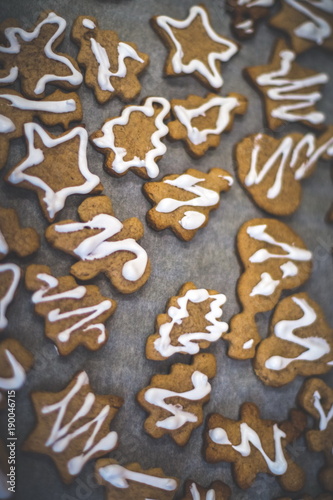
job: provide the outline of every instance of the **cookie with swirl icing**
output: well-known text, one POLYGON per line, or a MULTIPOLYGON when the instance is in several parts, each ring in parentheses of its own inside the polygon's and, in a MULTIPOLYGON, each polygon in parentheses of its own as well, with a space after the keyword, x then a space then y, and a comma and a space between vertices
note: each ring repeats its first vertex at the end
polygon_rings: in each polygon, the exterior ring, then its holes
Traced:
POLYGON ((185 495, 181 500, 229 500, 231 497, 231 489, 226 484, 221 481, 215 481, 205 488, 195 482, 191 480, 187 480, 185 484, 185 495))

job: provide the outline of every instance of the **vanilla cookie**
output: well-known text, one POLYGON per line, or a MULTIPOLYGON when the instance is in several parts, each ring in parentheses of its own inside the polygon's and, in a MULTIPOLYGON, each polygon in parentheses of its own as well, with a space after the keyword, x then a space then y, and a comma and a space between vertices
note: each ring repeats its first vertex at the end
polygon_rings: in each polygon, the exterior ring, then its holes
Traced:
POLYGON ((231 28, 236 37, 242 40, 252 38, 256 32, 259 25, 259 21, 269 15, 270 9, 274 4, 276 0, 227 0, 227 9, 231 12, 232 18, 231 28))
POLYGON ((117 177, 123 176, 129 170, 146 179, 158 177, 159 171, 157 163, 166 151, 166 147, 160 140, 168 134, 168 127, 163 121, 169 114, 171 104, 163 97, 148 97, 142 105, 133 105, 125 107, 122 112, 121 116, 106 120, 102 128, 91 135, 91 140, 96 149, 105 155, 104 167, 107 172, 117 177))
POLYGON ((197 354, 202 349, 209 347, 210 343, 218 341, 228 329, 228 324, 219 320, 223 313, 222 306, 226 301, 226 296, 214 290, 208 290, 203 288, 199 289, 191 282, 187 282, 180 289, 177 296, 171 297, 167 305, 167 312, 163 314, 159 314, 156 319, 156 324, 155 333, 148 337, 146 345, 146 355, 148 359, 161 360, 165 359, 177 353, 188 354, 197 354))
POLYGON ((83 345, 93 351, 100 349, 107 342, 108 334, 104 324, 109 317, 114 314, 117 305, 115 301, 101 295, 98 287, 93 285, 79 286, 72 276, 55 277, 48 266, 32 265, 27 268, 25 276, 25 283, 28 290, 33 291, 32 300, 37 314, 45 318, 45 335, 55 343, 61 355, 66 355, 70 353, 79 345, 83 345))
POLYGON ((279 387, 290 382, 298 375, 307 376, 317 375, 325 373, 333 368, 333 331, 325 321, 323 312, 316 302, 310 299, 306 293, 299 294, 287 297, 278 303, 273 315, 269 336, 259 344, 254 362, 254 368, 257 375, 265 384, 279 387))
POLYGON ((20 280, 21 275, 21 271, 19 267, 15 264, 11 263, 0 264, 0 332, 8 326, 8 320, 6 316, 7 309, 11 302, 12 302, 20 280))
POLYGON ((241 115, 245 113, 247 109, 247 99, 242 95, 235 93, 231 93, 224 97, 213 94, 209 94, 204 98, 192 94, 183 100, 177 99, 171 99, 171 109, 175 119, 168 124, 170 138, 174 140, 182 140, 188 153, 195 158, 201 157, 210 148, 215 148, 219 145, 222 133, 230 131, 233 125, 234 119, 236 114, 241 115))
POLYGON ((65 389, 57 393, 45 392, 37 392, 30 394, 37 417, 36 427, 27 438, 23 446, 24 451, 33 452, 48 455, 54 462, 64 482, 69 484, 79 474, 87 462, 94 458, 102 456, 114 449, 118 443, 118 434, 114 431, 110 431, 110 424, 123 403, 122 398, 111 395, 95 395, 91 390, 87 372, 83 371, 76 375, 65 389))
POLYGON ((333 457, 332 453, 333 445, 333 389, 320 379, 313 378, 307 380, 303 385, 298 396, 298 400, 303 409, 315 419, 316 423, 316 428, 307 431, 306 436, 307 444, 310 450, 316 452, 324 452, 326 462, 325 466, 320 472, 319 479, 325 490, 333 492, 333 457))
POLYGON ((214 481, 207 489, 201 486, 195 482, 191 480, 187 480, 185 484, 185 495, 181 500, 229 500, 231 497, 231 489, 224 483, 220 481, 214 481))
POLYGON ((98 460, 95 468, 98 482, 106 487, 106 500, 145 500, 155 498, 159 500, 172 500, 178 487, 178 479, 166 476, 160 468, 143 469, 138 463, 131 463, 124 466, 120 465, 116 460, 106 458, 98 460))
POLYGON ((271 420, 265 420, 260 417, 260 411, 254 403, 244 403, 240 410, 240 420, 236 421, 225 417, 219 414, 212 414, 207 418, 204 439, 204 452, 206 460, 211 463, 224 462, 229 462, 233 464, 233 475, 238 486, 243 489, 250 488, 259 473, 263 473, 276 476, 284 489, 291 491, 297 491, 303 487, 305 480, 305 475, 302 469, 293 461, 292 457, 287 451, 286 446, 296 440, 306 428, 306 415, 299 411, 291 410, 290 419, 281 423, 271 420))
POLYGON ((233 41, 216 33, 212 27, 207 9, 201 5, 195 5, 190 8, 188 17, 183 20, 179 20, 163 15, 153 17, 151 21, 152 26, 156 32, 162 39, 169 51, 164 70, 166 75, 176 76, 192 74, 203 84, 213 89, 218 89, 222 87, 223 81, 221 74, 221 63, 228 61, 239 51, 239 45, 233 41))
POLYGON ((220 193, 229 190, 233 183, 233 178, 227 171, 217 168, 213 168, 207 174, 195 169, 189 169, 180 175, 176 174, 168 175, 158 182, 152 182, 144 184, 143 191, 146 196, 154 205, 147 213, 147 222, 154 229, 158 231, 169 228, 181 239, 185 241, 191 240, 199 229, 207 225, 210 211, 217 208, 220 202, 220 193))
POLYGON ((82 223, 70 220, 65 220, 48 227, 45 234, 48 242, 53 246, 75 257, 80 261, 71 266, 71 273, 80 280, 88 280, 103 272, 121 293, 133 293, 144 285, 150 274, 150 263, 146 252, 137 242, 143 235, 143 226, 140 220, 134 217, 126 220, 122 223, 113 215, 111 200, 105 196, 98 196, 86 199, 78 208, 78 213, 82 223))
POLYGON ((12 89, 0 89, 0 169, 4 166, 8 157, 10 142, 12 139, 24 136, 24 123, 32 122, 35 117, 42 121, 47 126, 60 125, 67 129, 72 121, 82 121, 82 109, 79 97, 76 92, 67 93, 57 90, 43 99, 39 101, 24 98, 20 93, 12 89))
POLYGON ((310 0, 305 1, 299 0, 281 0, 282 7, 278 13, 270 19, 269 24, 275 28, 279 29, 288 35, 293 50, 298 54, 314 47, 321 47, 333 51, 333 5, 331 0, 320 0, 322 1, 310 0))
POLYGON ((151 380, 150 385, 141 390, 137 396, 138 403, 149 413, 144 425, 146 432, 154 438, 159 438, 168 433, 178 445, 183 446, 187 443, 193 430, 203 423, 203 405, 210 400, 211 385, 207 380, 216 376, 216 361, 214 355, 206 353, 194 355, 191 365, 177 363, 171 366, 170 375, 154 375, 151 380))
POLYGON ((101 30, 98 25, 96 18, 89 16, 79 16, 73 24, 71 36, 73 40, 80 48, 77 58, 79 65, 83 67, 85 71, 84 77, 86 85, 92 89, 97 100, 101 105, 117 95, 122 101, 129 101, 135 99, 139 94, 141 90, 141 86, 137 76, 145 69, 149 62, 149 55, 139 52, 135 43, 121 42, 116 32, 109 30, 101 30))
POLYGON ((37 251, 40 245, 40 239, 38 233, 32 228, 23 228, 20 224, 16 211, 10 208, 5 208, 0 206, 0 261, 11 252, 15 253, 20 257, 25 257, 37 251))
POLYGON ((332 126, 318 138, 312 134, 291 133, 279 139, 274 138, 270 135, 260 133, 248 136, 236 145, 237 174, 242 185, 250 195, 253 200, 260 208, 273 215, 283 216, 292 214, 300 204, 302 195, 300 181, 312 175, 320 158, 328 159, 333 157, 333 128, 332 126))
POLYGON ((309 278, 312 266, 312 253, 308 250, 300 237, 286 224, 274 219, 259 218, 250 220, 241 226, 237 236, 237 249, 245 270, 238 281, 237 286, 237 293, 244 310, 232 318, 230 325, 230 333, 224 335, 225 339, 230 342, 228 354, 232 357, 238 359, 254 358, 256 346, 261 340, 256 324, 255 317, 257 313, 272 310, 277 303, 283 290, 288 290, 300 286, 309 278))
POLYGON ((82 81, 82 76, 74 59, 67 55, 54 51, 64 38, 66 23, 65 19, 52 12, 44 12, 40 16, 35 27, 32 31, 27 31, 18 26, 18 22, 11 19, 4 21, 0 26, 0 36, 5 45, 0 45, 0 86, 11 84, 19 80, 23 94, 30 98, 44 97, 46 85, 50 83, 70 90, 79 86, 82 81))
POLYGON ((245 68, 245 73, 256 88, 263 96, 267 123, 270 129, 275 130, 282 124, 298 122, 314 128, 322 128, 325 118, 325 114, 316 108, 316 103, 321 99, 322 95, 320 92, 321 85, 328 83, 328 75, 324 72, 319 73, 311 69, 301 66, 295 62, 296 57, 296 53, 288 47, 284 40, 278 40, 274 47, 270 63, 266 65, 245 68))

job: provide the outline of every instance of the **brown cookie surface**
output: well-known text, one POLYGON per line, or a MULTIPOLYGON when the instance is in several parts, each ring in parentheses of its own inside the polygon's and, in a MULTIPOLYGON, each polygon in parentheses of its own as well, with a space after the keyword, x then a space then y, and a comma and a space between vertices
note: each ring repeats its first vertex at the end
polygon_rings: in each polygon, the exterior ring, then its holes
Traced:
POLYGON ((13 300, 20 280, 21 275, 21 271, 20 267, 13 263, 2 263, 0 266, 0 332, 8 326, 8 320, 6 316, 7 309, 13 300))
POLYGON ((229 190, 233 183, 233 179, 229 172, 218 168, 212 168, 207 174, 195 169, 188 169, 181 175, 176 174, 168 175, 158 182, 152 182, 144 184, 143 191, 146 196, 154 205, 147 213, 147 221, 152 228, 158 231, 169 228, 181 239, 185 241, 191 240, 199 229, 207 225, 210 211, 218 207, 220 202, 220 193, 229 190))
POLYGON ((178 445, 183 446, 187 443, 193 430, 203 423, 203 405, 210 399, 211 386, 207 379, 215 377, 216 371, 216 363, 214 355, 206 353, 194 355, 191 366, 178 363, 171 366, 170 375, 154 375, 151 380, 150 385, 141 390, 137 396, 138 403, 149 413, 144 425, 146 432, 154 438, 159 438, 168 433, 178 445))
POLYGON ((86 199, 78 208, 78 214, 81 222, 69 220, 54 224, 48 227, 45 234, 48 242, 55 247, 73 256, 80 261, 71 266, 71 273, 80 280, 87 280, 93 278, 101 272, 105 273, 113 285, 122 293, 132 293, 142 287, 150 276, 150 263, 146 252, 137 242, 143 235, 143 226, 139 219, 134 217, 126 220, 122 223, 113 215, 111 200, 105 196, 97 196, 86 199))
POLYGON ((185 484, 185 495, 181 500, 229 500, 231 497, 231 489, 224 483, 220 481, 215 481, 207 488, 205 488, 195 482, 191 480, 187 480, 185 484))
POLYGON ((16 253, 19 257, 25 257, 37 251, 40 245, 40 239, 38 233, 32 228, 23 228, 20 224, 16 211, 14 209, 6 208, 0 206, 0 261, 9 253, 12 252, 16 253))
POLYGON ((276 0, 227 0, 227 9, 231 12, 232 18, 231 28, 236 37, 242 40, 252 38, 256 32, 260 21, 269 15, 270 9, 274 4, 276 0))

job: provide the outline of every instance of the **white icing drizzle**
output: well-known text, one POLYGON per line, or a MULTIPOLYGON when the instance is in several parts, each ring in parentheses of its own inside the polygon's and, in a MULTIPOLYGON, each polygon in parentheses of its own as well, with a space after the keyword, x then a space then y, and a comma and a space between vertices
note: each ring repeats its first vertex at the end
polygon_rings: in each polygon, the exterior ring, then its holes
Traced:
POLYGON ((16 127, 13 121, 8 117, 4 115, 0 114, 0 134, 9 133, 10 133, 16 130, 16 127))
POLYGON ((149 474, 132 471, 118 464, 112 464, 99 468, 98 471, 102 478, 113 486, 120 489, 128 488, 129 486, 128 480, 143 484, 164 490, 165 491, 174 491, 177 487, 177 482, 173 479, 153 476, 149 474))
POLYGON ((245 457, 249 456, 251 453, 251 443, 260 452, 266 463, 270 471, 275 475, 282 475, 287 471, 288 465, 283 453, 281 441, 282 438, 286 438, 286 434, 280 429, 277 424, 273 424, 273 436, 275 448, 275 459, 273 460, 268 456, 264 450, 259 436, 246 422, 240 423, 241 441, 240 445, 232 445, 228 438, 226 431, 221 428, 217 428, 209 430, 209 437, 214 442, 221 445, 231 445, 233 449, 245 457))
POLYGON ((21 364, 20 364, 12 353, 6 348, 4 351, 11 368, 13 375, 10 377, 5 377, 7 378, 0 377, 0 390, 5 391, 18 389, 22 387, 26 379, 26 374, 24 369, 21 364))
POLYGON ((243 344, 243 349, 249 349, 253 346, 254 340, 255 339, 250 339, 243 344))
POLYGON ((314 407, 317 411, 320 417, 319 426, 319 430, 322 431, 326 429, 331 419, 332 421, 333 415, 333 404, 326 415, 325 411, 322 406, 321 401, 321 397, 320 393, 316 390, 313 395, 313 405, 314 407))
POLYGON ((2 232, 1 233, 1 228, 0 230, 0 254, 7 255, 9 252, 9 247, 2 232))
POLYGON ((239 106, 239 101, 234 97, 225 97, 215 96, 208 101, 197 108, 192 108, 188 109, 183 106, 179 105, 174 106, 174 111, 177 118, 186 128, 188 137, 193 144, 198 145, 207 141, 207 136, 211 134, 218 135, 222 133, 229 124, 231 116, 230 115, 231 111, 239 106), (206 112, 215 107, 220 107, 215 128, 209 129, 204 129, 200 130, 191 123, 193 119, 199 116, 206 116, 206 112))
POLYGON ((163 156, 166 151, 166 146, 162 143, 160 139, 167 135, 169 128, 162 122, 170 110, 170 104, 165 98, 153 97, 147 98, 144 105, 135 105, 127 106, 123 111, 121 116, 107 121, 101 129, 103 136, 92 140, 97 147, 111 149, 115 155, 112 165, 113 170, 120 174, 126 172, 129 168, 136 167, 145 167, 147 171, 147 175, 151 178, 155 178, 159 173, 159 169, 154 159, 163 156), (159 104, 162 108, 155 118, 155 125, 157 130, 153 133, 150 140, 153 148, 147 151, 143 160, 136 156, 128 160, 124 160, 127 154, 127 150, 123 147, 115 145, 114 127, 118 125, 123 126, 127 125, 129 121, 131 113, 136 112, 142 113, 148 117, 152 117, 155 112, 154 103, 159 104))
POLYGON ((246 20, 241 22, 235 25, 235 28, 239 30, 243 30, 245 33, 249 34, 254 32, 254 28, 252 19, 248 19, 246 20))
POLYGON ((301 299, 296 297, 292 297, 293 302, 299 306, 303 312, 303 316, 299 319, 295 320, 282 320, 277 323, 274 328, 274 335, 282 340, 292 342, 306 349, 298 356, 293 358, 287 358, 280 356, 272 356, 266 360, 265 365, 267 369, 279 371, 284 369, 290 364, 296 361, 317 361, 330 352, 330 347, 327 341, 323 338, 319 336, 302 338, 294 334, 294 330, 312 325, 316 321, 317 317, 314 309, 309 305, 305 299, 301 299))
POLYGON ((293 262, 289 261, 280 266, 280 270, 281 269, 283 273, 282 278, 291 277, 296 276, 298 272, 298 268, 297 267, 293 262))
MULTIPOLYGON (((44 92, 46 84, 50 82, 62 81, 66 81, 72 85, 77 86, 81 84, 82 80, 82 75, 73 65, 69 59, 63 55, 53 53, 52 46, 59 36, 61 36, 65 29, 67 24, 65 20, 51 11, 46 18, 38 24, 32 32, 28 32, 18 27, 10 27, 5 29, 5 34, 10 46, 0 46, 0 53, 9 54, 19 54, 21 47, 17 37, 19 37, 26 42, 30 42, 37 38, 40 34, 41 29, 44 25, 51 24, 57 24, 58 28, 46 44, 44 48, 44 52, 47 58, 63 63, 69 70, 71 74, 65 76, 46 74, 39 79, 34 90, 34 94, 38 95, 44 92)), ((18 67, 12 67, 8 76, 0 79, 0 83, 12 83, 17 79, 19 72, 18 67)))
POLYGON ((206 11, 201 6, 192 6, 190 10, 189 15, 185 20, 178 20, 165 16, 158 16, 156 20, 159 27, 165 30, 175 47, 175 52, 172 58, 172 63, 173 71, 177 74, 183 73, 188 74, 197 72, 204 76, 212 87, 219 88, 223 85, 223 80, 216 66, 217 61, 225 62, 229 60, 233 55, 237 53, 238 49, 237 45, 231 41, 219 36, 211 27, 206 11), (202 24, 209 38, 215 42, 221 44, 221 52, 210 52, 207 58, 207 65, 198 59, 193 59, 187 64, 183 63, 184 49, 172 31, 172 27, 179 29, 183 29, 189 27, 197 16, 200 16, 202 24))
POLYGON ((290 6, 299 12, 304 16, 308 18, 308 20, 297 26, 294 30, 294 34, 299 37, 317 43, 315 44, 322 45, 331 35, 332 31, 329 22, 324 18, 317 15, 304 4, 308 3, 312 7, 314 7, 323 11, 323 15, 328 14, 333 14, 333 0, 304 0, 301 2, 298 0, 285 0, 290 6))
MULTIPOLYGON (((41 126, 35 123, 26 123, 24 126, 25 135, 28 142, 28 157, 13 170, 7 179, 13 184, 18 184, 22 182, 27 182, 46 192, 43 201, 46 205, 49 216, 52 218, 64 207, 67 197, 73 194, 89 194, 100 182, 99 177, 89 171, 86 156, 88 137, 87 131, 82 127, 76 127, 72 129, 64 135, 53 139, 41 126), (56 192, 44 181, 39 177, 25 173, 32 166, 38 165, 44 161, 44 154, 42 150, 34 146, 34 133, 38 134, 46 148, 53 148, 72 139, 77 136, 80 138, 78 154, 78 168, 85 180, 82 185, 74 186, 67 186, 56 192)), ((75 168, 75 165, 70 165, 70 169, 75 168)))
POLYGON ((267 190, 267 199, 275 199, 280 194, 282 189, 283 175, 286 167, 288 166, 293 169, 299 160, 300 154, 303 153, 304 146, 306 149, 305 154, 306 158, 300 166, 294 172, 294 176, 296 180, 302 179, 308 171, 314 164, 318 160, 320 156, 326 152, 333 156, 333 149, 331 153, 331 148, 333 144, 333 136, 320 146, 316 148, 316 137, 312 134, 308 133, 301 138, 296 145, 290 136, 286 136, 264 164, 258 173, 258 158, 261 148, 260 144, 263 134, 257 134, 254 140, 254 144, 251 155, 251 162, 249 171, 244 182, 247 187, 260 184, 269 172, 276 164, 280 157, 280 161, 274 181, 273 185, 267 190))
POLYGON ((250 296, 254 296, 259 295, 268 296, 274 293, 275 289, 276 289, 280 282, 280 280, 273 280, 273 279, 269 273, 265 272, 261 274, 261 278, 260 282, 256 285, 255 285, 250 294, 250 296))
POLYGON ((183 228, 183 229, 190 230, 198 229, 200 227, 204 224, 206 220, 206 216, 203 214, 199 212, 195 211, 186 211, 183 216, 179 223, 183 228))
POLYGON ((9 263, 0 264, 0 274, 8 271, 12 273, 12 281, 5 294, 0 300, 0 329, 4 329, 7 325, 8 321, 5 315, 9 304, 11 303, 14 297, 15 292, 19 283, 21 272, 19 267, 15 264, 9 263))
POLYGON ((149 388, 146 392, 144 397, 147 402, 166 410, 173 415, 162 420, 158 421, 154 424, 158 427, 170 430, 177 430, 188 422, 197 422, 198 419, 196 415, 189 412, 184 411, 182 406, 178 404, 166 403, 165 400, 172 397, 179 397, 193 401, 198 401, 202 399, 211 392, 211 386, 206 375, 198 371, 194 371, 191 377, 191 380, 194 388, 185 392, 176 392, 165 389, 157 388, 149 388))
POLYGON ((86 395, 84 401, 80 407, 70 420, 65 425, 63 422, 68 406, 84 385, 90 384, 87 374, 83 371, 78 376, 75 384, 63 399, 54 404, 42 407, 41 412, 46 415, 57 411, 57 416, 55 420, 49 436, 45 443, 45 447, 51 447, 54 452, 60 453, 66 449, 73 439, 88 431, 94 425, 94 430, 84 444, 83 449, 81 454, 70 459, 67 463, 67 470, 70 475, 76 475, 80 472, 87 461, 98 451, 109 452, 116 446, 118 438, 117 433, 112 431, 95 443, 96 437, 104 422, 108 416, 110 409, 110 405, 105 405, 96 417, 90 420, 86 417, 93 407, 95 400, 95 396, 91 391, 86 395), (83 425, 70 432, 72 425, 80 419, 83 419, 83 425))
POLYGON ((106 241, 110 238, 122 231, 123 225, 119 220, 112 216, 107 214, 97 214, 91 221, 68 223, 54 226, 55 231, 61 233, 69 233, 83 230, 88 228, 93 229, 101 229, 100 233, 86 238, 74 249, 74 253, 82 260, 86 260, 90 261, 104 258, 118 251, 127 251, 133 253, 136 257, 124 263, 122 270, 122 274, 124 278, 130 281, 135 281, 141 278, 146 270, 148 259, 146 251, 132 238, 123 239, 118 241, 106 241))
POLYGON ((229 186, 232 186, 234 182, 233 178, 231 177, 233 176, 227 175, 219 175, 217 176, 226 180, 229 186))
POLYGON ((12 107, 23 110, 36 111, 58 113, 65 113, 72 112, 76 110, 76 103, 74 99, 68 99, 56 101, 48 101, 46 100, 38 101, 27 99, 21 96, 13 94, 0 94, 0 100, 4 99, 10 102, 12 107))
POLYGON ((239 6, 244 5, 246 5, 247 8, 256 7, 270 7, 274 5, 275 0, 238 0, 237 3, 239 6))
POLYGON ((123 78, 127 75, 127 68, 125 62, 125 58, 130 58, 142 63, 144 63, 144 61, 137 53, 133 47, 123 42, 119 42, 117 49, 118 51, 118 70, 114 73, 110 71, 110 66, 111 66, 109 58, 105 48, 93 38, 90 39, 91 45, 91 49, 95 57, 98 64, 98 83, 102 91, 103 90, 107 90, 111 92, 115 90, 110 81, 110 78, 114 77, 123 78))
POLYGON ((292 63, 297 55, 292 50, 282 50, 279 54, 281 61, 281 65, 279 69, 268 73, 259 75, 255 80, 259 86, 272 86, 267 92, 267 96, 274 101, 296 101, 295 103, 278 106, 271 111, 271 116, 283 120, 294 122, 300 120, 306 120, 313 124, 318 124, 324 122, 325 116, 322 112, 317 111, 300 114, 295 113, 296 110, 305 109, 314 105, 322 97, 320 92, 315 91, 310 93, 297 93, 297 91, 328 82, 328 75, 324 73, 318 73, 313 76, 296 79, 292 79, 280 78, 286 76, 291 71, 292 63))
POLYGON ((159 337, 155 340, 154 345, 155 349, 164 357, 169 357, 175 353, 180 352, 186 352, 192 355, 198 353, 200 349, 199 345, 197 341, 205 340, 211 342, 217 341, 228 328, 228 324, 217 320, 222 316, 222 306, 226 300, 225 295, 221 294, 210 295, 206 289, 192 289, 187 291, 185 295, 177 299, 177 303, 179 307, 170 307, 167 313, 171 319, 170 322, 162 324, 159 329, 159 337), (211 299, 209 312, 205 315, 205 319, 210 323, 206 328, 206 332, 196 332, 184 333, 177 338, 177 341, 180 345, 175 346, 171 344, 171 339, 170 335, 175 324, 180 325, 189 315, 187 308, 190 301, 196 305, 209 299, 211 299))
POLYGON ((83 18, 82 25, 88 29, 92 29, 91 30, 96 28, 96 27, 95 23, 91 20, 86 18, 84 20, 83 18))
MULTIPOLYGON (((195 483, 192 483, 190 486, 190 491, 192 498, 192 500, 201 500, 201 497, 199 492, 195 483)), ((215 500, 216 497, 215 492, 213 489, 210 489, 206 494, 206 500, 215 500)))
MULTIPOLYGON (((81 328, 87 323, 89 323, 112 307, 112 303, 108 299, 97 304, 87 307, 74 309, 67 312, 61 313, 59 307, 49 312, 47 318, 51 323, 74 317, 81 316, 84 317, 68 328, 58 333, 57 338, 62 342, 67 342, 70 338, 71 334, 81 328)), ((41 288, 34 293, 32 297, 32 302, 36 304, 65 299, 72 299, 81 300, 86 294, 87 291, 85 286, 79 286, 73 289, 51 295, 48 293, 59 285, 59 281, 54 277, 44 273, 39 273, 36 278, 45 283, 41 288)), ((93 329, 101 331, 96 342, 101 343, 106 340, 105 325, 101 323, 96 324, 91 324, 84 328, 83 332, 93 329)))

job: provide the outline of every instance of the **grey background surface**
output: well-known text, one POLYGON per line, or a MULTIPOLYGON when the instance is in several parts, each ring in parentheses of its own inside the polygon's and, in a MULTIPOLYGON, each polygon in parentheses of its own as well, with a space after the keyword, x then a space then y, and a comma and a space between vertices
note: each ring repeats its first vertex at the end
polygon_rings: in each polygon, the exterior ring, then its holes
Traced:
MULTIPOLYGON (((99 351, 92 353, 80 347, 66 358, 58 356, 53 345, 43 334, 43 320, 34 314, 29 294, 21 284, 15 301, 8 312, 9 326, 5 334, 18 339, 35 354, 35 365, 29 374, 26 385, 17 395, 17 430, 19 447, 36 424, 29 396, 30 391, 58 391, 64 388, 78 370, 86 369, 95 393, 115 394, 123 397, 126 402, 111 426, 119 433, 120 448, 110 455, 125 463, 139 461, 144 468, 159 466, 168 474, 179 477, 183 481, 190 477, 206 487, 212 480, 221 479, 231 486, 235 499, 271 499, 282 493, 276 479, 260 474, 251 489, 243 492, 233 484, 230 464, 208 465, 202 457, 202 426, 194 431, 187 445, 182 449, 166 436, 156 441, 144 433, 143 426, 146 414, 135 400, 136 393, 148 384, 152 374, 168 372, 168 367, 176 361, 189 362, 189 357, 180 356, 161 362, 146 361, 144 354, 145 342, 148 335, 153 333, 156 314, 164 311, 168 298, 175 294, 183 283, 190 280, 200 287, 214 288, 228 296, 222 319, 227 321, 240 310, 234 290, 242 269, 235 253, 235 237, 241 224, 251 218, 266 215, 251 202, 236 180, 229 193, 223 194, 220 208, 211 214, 208 226, 197 234, 192 242, 182 243, 170 231, 156 233, 145 224, 145 215, 150 206, 141 191, 143 181, 131 173, 118 180, 107 175, 102 168, 103 157, 89 145, 88 156, 90 169, 99 175, 104 185, 104 193, 111 197, 116 215, 120 220, 136 215, 145 225, 145 234, 141 242, 152 260, 152 274, 146 285, 134 295, 124 296, 116 292, 103 275, 92 280, 106 294, 118 301, 118 309, 107 325, 110 332, 109 342, 99 351)), ((166 49, 148 24, 152 15, 165 14, 183 20, 194 0, 173 1, 135 0, 78 0, 70 2, 63 0, 29 1, 23 0, 2 1, 0 5, 1 19, 18 16, 26 28, 31 28, 42 10, 53 9, 68 20, 67 36, 59 49, 74 56, 78 50, 69 40, 70 25, 79 14, 96 16, 102 29, 113 29, 119 33, 121 40, 136 42, 140 51, 150 54, 150 65, 141 78, 142 90, 137 102, 147 96, 157 95, 169 98, 185 98, 190 92, 204 97, 208 91, 192 77, 162 78, 166 49)), ((262 102, 259 96, 242 77, 242 68, 267 62, 273 42, 280 34, 262 24, 255 38, 242 44, 242 50, 228 63, 223 65, 224 84, 221 93, 238 92, 248 97, 249 107, 245 117, 236 119, 232 132, 223 136, 219 148, 210 151, 200 160, 192 160, 185 151, 182 143, 165 141, 168 150, 160 163, 160 178, 169 173, 180 173, 192 166, 205 172, 218 165, 234 174, 233 147, 245 135, 265 130, 262 102)), ((322 306, 328 320, 333 323, 332 296, 333 271, 331 249, 333 245, 333 230, 323 221, 332 197, 329 162, 321 162, 313 177, 303 182, 303 199, 300 209, 290 217, 283 218, 304 240, 314 255, 313 277, 301 288, 322 306)), ((241 402, 252 401, 258 405, 264 418, 283 420, 295 403, 295 396, 304 379, 298 378, 281 389, 265 387, 254 375, 250 361, 236 361, 226 357, 226 343, 222 340, 208 349, 217 356, 218 373, 212 384, 211 398, 203 413, 218 412, 236 420, 241 402)), ((99 500, 104 498, 103 488, 95 486, 92 477, 93 463, 89 463, 71 486, 64 486, 54 466, 48 457, 18 452, 18 462, 16 499, 21 500, 99 500)), ((47 224, 42 215, 34 192, 6 185, 1 178, 25 155, 24 139, 12 142, 8 164, 1 173, 0 192, 1 205, 18 208, 22 224, 36 227, 42 238, 42 245, 35 257, 24 262, 24 266, 32 262, 49 265, 58 276, 68 273, 73 258, 49 247, 43 236, 47 224)), ((106 118, 118 115, 123 105, 117 98, 102 106, 97 104, 91 91, 83 85, 78 91, 84 106, 84 122, 89 133, 98 129, 106 118)), ((330 74, 330 82, 323 91, 323 98, 318 107, 326 111, 328 123, 333 113, 333 78, 332 55, 315 49, 298 57, 299 62, 319 71, 324 70, 330 74)), ((301 440, 289 449, 296 461, 307 470, 307 482, 304 491, 314 495, 321 491, 316 479, 317 470, 323 465, 322 454, 310 454, 301 440)), ((217 32, 230 36, 230 17, 225 13, 223 1, 205 0, 211 13, 212 23, 217 32)), ((58 219, 76 218, 76 207, 84 198, 72 195, 58 219)), ((270 313, 257 316, 260 331, 265 337, 270 313)), ((281 127, 278 136, 291 131, 306 131, 305 127, 296 126, 281 127)), ((6 414, 2 411, 1 424, 4 431, 6 414)))

